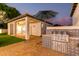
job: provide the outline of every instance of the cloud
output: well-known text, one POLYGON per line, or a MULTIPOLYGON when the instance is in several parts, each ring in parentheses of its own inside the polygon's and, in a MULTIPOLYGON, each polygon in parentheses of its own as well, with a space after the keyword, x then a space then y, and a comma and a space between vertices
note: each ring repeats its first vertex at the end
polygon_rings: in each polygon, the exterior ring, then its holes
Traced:
POLYGON ((54 24, 65 25, 72 25, 72 18, 70 17, 62 17, 64 18, 57 19, 53 18, 45 20, 47 21, 54 24))

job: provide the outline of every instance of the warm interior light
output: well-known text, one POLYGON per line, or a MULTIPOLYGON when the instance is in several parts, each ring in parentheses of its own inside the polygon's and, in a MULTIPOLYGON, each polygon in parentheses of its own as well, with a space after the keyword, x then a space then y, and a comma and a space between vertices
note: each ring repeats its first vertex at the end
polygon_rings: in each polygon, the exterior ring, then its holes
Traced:
POLYGON ((21 26, 17 26, 17 33, 21 33, 21 26))
POLYGON ((19 21, 17 24, 17 34, 24 34, 25 32, 25 25, 24 21, 19 21))

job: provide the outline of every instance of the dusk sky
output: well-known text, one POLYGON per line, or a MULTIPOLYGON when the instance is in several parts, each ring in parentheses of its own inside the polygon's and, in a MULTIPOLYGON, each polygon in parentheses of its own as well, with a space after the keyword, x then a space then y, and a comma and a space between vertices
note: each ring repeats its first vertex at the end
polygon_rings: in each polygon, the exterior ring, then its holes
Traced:
POLYGON ((58 14, 56 18, 69 17, 71 12, 72 4, 70 3, 8 3, 7 5, 14 7, 18 10, 21 14, 28 13, 32 15, 36 14, 38 11, 43 10, 52 10, 58 12, 58 14))

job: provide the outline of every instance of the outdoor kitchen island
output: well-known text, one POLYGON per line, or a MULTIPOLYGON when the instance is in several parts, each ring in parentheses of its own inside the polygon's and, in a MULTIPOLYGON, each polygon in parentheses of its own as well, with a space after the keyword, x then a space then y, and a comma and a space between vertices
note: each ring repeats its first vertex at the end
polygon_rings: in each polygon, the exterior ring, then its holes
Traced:
POLYGON ((73 26, 62 26, 60 27, 47 27, 47 29, 46 34, 42 36, 42 40, 43 38, 42 43, 43 47, 51 48, 53 50, 60 52, 65 53, 65 55, 74 55, 72 56, 76 55, 74 56, 79 56, 79 27, 73 26))

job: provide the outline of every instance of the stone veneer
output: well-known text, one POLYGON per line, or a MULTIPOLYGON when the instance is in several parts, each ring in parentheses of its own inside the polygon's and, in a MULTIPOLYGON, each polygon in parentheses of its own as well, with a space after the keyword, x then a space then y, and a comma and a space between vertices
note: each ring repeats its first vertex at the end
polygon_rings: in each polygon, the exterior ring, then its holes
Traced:
POLYGON ((76 55, 74 56, 79 56, 79 30, 77 29, 49 29, 46 31, 46 35, 44 35, 42 36, 43 40, 42 41, 42 45, 45 47, 51 48, 52 49, 66 54, 67 55, 74 55, 72 56, 76 55), (59 38, 58 36, 59 34, 59 38), (55 39, 53 38, 55 37, 55 39), (54 35, 55 33, 55 36, 54 35), (63 38, 63 36, 64 36, 64 37, 63 38), (66 40, 65 41, 65 39, 66 39, 66 40), (68 40, 67 41, 67 39, 68 39, 68 40), (59 42, 59 40, 60 40, 60 41, 59 42))

